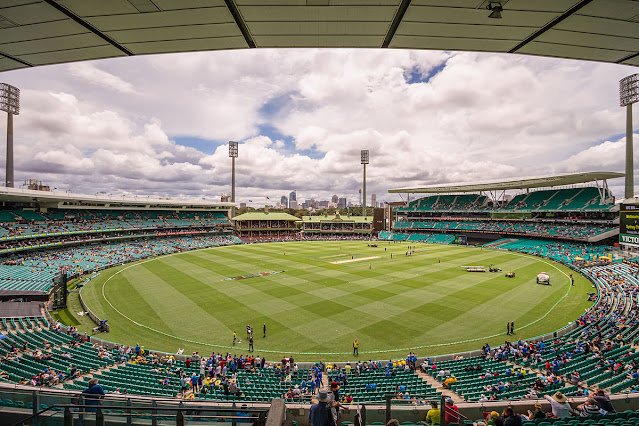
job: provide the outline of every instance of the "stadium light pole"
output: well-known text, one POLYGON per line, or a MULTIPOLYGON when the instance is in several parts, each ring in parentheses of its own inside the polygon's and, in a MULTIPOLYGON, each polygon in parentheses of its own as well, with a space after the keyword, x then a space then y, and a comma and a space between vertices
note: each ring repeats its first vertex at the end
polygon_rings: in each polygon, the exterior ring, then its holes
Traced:
POLYGON ((363 215, 366 216, 366 165, 369 164, 369 150, 361 150, 361 163, 363 166, 363 200, 362 207, 363 215))
POLYGON ((6 177, 5 186, 14 188, 14 174, 13 151, 13 115, 19 115, 20 104, 19 106, 20 89, 5 83, 0 83, 0 110, 7 112, 7 134, 6 157, 6 177))
POLYGON ((639 101, 639 74, 634 74, 620 80, 619 84, 620 106, 626 107, 626 151, 625 174, 625 199, 634 198, 634 179, 633 148, 633 135, 632 112, 632 105, 639 101))
MULTIPOLYGON (((231 201, 235 204, 235 160, 238 156, 238 142, 233 141, 229 141, 229 155, 232 159, 232 180, 231 185, 232 183, 231 194, 231 201)), ((231 217, 234 217, 235 209, 235 205, 231 209, 231 217)))

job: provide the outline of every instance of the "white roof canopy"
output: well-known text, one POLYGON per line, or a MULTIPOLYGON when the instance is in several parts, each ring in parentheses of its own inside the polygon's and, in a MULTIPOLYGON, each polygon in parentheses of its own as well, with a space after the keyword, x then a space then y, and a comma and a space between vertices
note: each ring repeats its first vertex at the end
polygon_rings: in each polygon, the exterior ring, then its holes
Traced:
POLYGON ((583 172, 579 173, 574 173, 549 176, 497 180, 493 181, 478 182, 458 183, 409 188, 390 189, 388 193, 467 193, 483 191, 511 190, 520 189, 545 188, 551 187, 564 186, 599 181, 616 178, 624 177, 624 173, 612 172, 583 172))
POLYGON ((236 205, 231 202, 217 202, 194 197, 190 198, 182 197, 164 198, 141 196, 108 194, 103 192, 93 195, 69 193, 62 191, 44 191, 5 187, 0 187, 0 202, 29 203, 36 203, 47 207, 80 208, 102 208, 119 209, 123 208, 136 209, 194 209, 198 210, 215 209, 227 210, 236 205))

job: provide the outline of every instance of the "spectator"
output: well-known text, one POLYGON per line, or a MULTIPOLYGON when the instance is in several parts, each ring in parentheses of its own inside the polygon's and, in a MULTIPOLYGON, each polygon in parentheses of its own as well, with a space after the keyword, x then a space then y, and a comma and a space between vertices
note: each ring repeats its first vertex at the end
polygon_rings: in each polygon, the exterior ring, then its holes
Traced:
POLYGON ((430 424, 440 423, 441 410, 438 408, 438 404, 435 400, 430 403, 432 408, 428 411, 426 416, 425 421, 430 424))
POLYGON ((606 395, 602 389, 598 389, 593 397, 597 404, 600 410, 607 412, 602 414, 610 413, 614 413, 616 412, 611 402, 609 397, 606 395))
POLYGON ((588 398, 588 400, 581 405, 577 406, 577 410, 579 410, 580 417, 588 417, 592 415, 599 414, 600 412, 599 406, 598 406, 596 401, 592 398, 588 398))
POLYGON ((452 398, 446 398, 445 416, 445 420, 446 424, 455 423, 459 423, 459 411, 452 398))
MULTIPOLYGON (((104 397, 105 393, 102 387, 98 383, 98 378, 91 378, 88 383, 88 388, 83 391, 82 393, 85 398, 85 405, 92 406, 96 406, 99 404, 99 400, 104 397)), ((87 408, 88 409, 85 411, 94 412, 97 410, 94 408, 87 408)))
POLYGON ((566 396, 561 393, 562 392, 557 391, 552 397, 545 395, 543 396, 550 402, 553 415, 558 418, 566 418, 570 416, 571 407, 567 400, 566 396))
POLYGON ((488 426, 504 426, 504 422, 498 412, 494 411, 493 410, 490 414, 489 419, 487 423, 488 426))
POLYGON ((522 419, 520 415, 514 412, 513 408, 509 406, 504 410, 505 415, 504 426, 521 426, 522 424, 522 419))
POLYGON ((535 409, 534 413, 529 410, 528 412, 529 414, 529 419, 532 421, 536 419, 545 419, 547 414, 543 411, 541 403, 537 402, 535 404, 535 409))
POLYGON ((328 390, 323 389, 318 391, 318 403, 311 406, 309 413, 309 419, 312 426, 336 426, 335 420, 331 412, 329 405, 330 399, 328 390))

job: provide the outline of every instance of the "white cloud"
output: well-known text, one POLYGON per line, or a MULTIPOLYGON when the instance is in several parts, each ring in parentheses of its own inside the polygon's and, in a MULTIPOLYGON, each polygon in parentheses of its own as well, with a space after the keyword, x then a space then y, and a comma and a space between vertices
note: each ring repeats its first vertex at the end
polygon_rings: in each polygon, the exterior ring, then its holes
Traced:
POLYGON ((388 188, 582 170, 623 170, 623 141, 614 136, 624 132, 624 110, 617 106, 617 80, 630 72, 624 66, 511 55, 389 50, 306 50, 233 51, 134 57, 5 72, 6 80, 22 89, 22 113, 16 117, 16 170, 18 179, 39 177, 56 187, 72 186, 75 191, 168 195, 186 194, 213 197, 230 189, 230 165, 227 140, 241 141, 237 164, 238 200, 268 196, 273 200, 295 188, 302 198, 324 199, 335 193, 355 200, 361 183, 360 149, 369 149, 372 157, 367 172, 369 194, 376 193, 379 200, 396 198, 386 193, 388 188), (187 145, 193 137, 209 141, 214 150, 203 152, 187 145), (442 69, 432 77, 433 68, 442 69), (422 81, 408 80, 420 75, 422 81))
POLYGON ((97 63, 87 62, 81 62, 68 65, 69 71, 76 76, 82 78, 91 83, 105 87, 123 93, 134 94, 135 92, 133 85, 114 75, 98 68, 97 63))
MULTIPOLYGON (((555 169, 564 172, 591 171, 624 171, 625 165, 625 158, 626 138, 624 137, 614 141, 605 141, 583 150, 558 163, 554 167, 555 169)), ((633 151, 634 155, 635 161, 639 160, 639 153, 633 151)))

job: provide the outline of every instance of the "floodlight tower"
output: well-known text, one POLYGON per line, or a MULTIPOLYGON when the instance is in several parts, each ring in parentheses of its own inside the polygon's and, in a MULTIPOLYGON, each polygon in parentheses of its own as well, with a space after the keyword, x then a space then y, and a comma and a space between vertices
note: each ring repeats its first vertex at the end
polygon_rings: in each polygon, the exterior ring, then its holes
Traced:
POLYGON ((626 107, 626 151, 625 174, 625 199, 634 198, 634 175, 633 152, 633 134, 632 111, 632 105, 639 101, 639 74, 634 74, 620 80, 619 84, 620 106, 626 107))
POLYGON ((361 150, 361 163, 363 166, 363 202, 362 207, 363 215, 366 216, 366 165, 369 164, 369 150, 361 150))
POLYGON ((19 115, 19 105, 20 89, 5 83, 0 83, 0 111, 4 111, 8 113, 7 118, 7 135, 6 158, 6 178, 5 187, 14 187, 14 174, 13 151, 13 115, 19 115))
MULTIPOLYGON (((231 202, 235 203, 235 160, 238 156, 238 142, 233 141, 229 141, 229 155, 232 159, 232 183, 231 202)), ((233 206, 231 210, 231 217, 233 217, 235 212, 235 206, 233 206)))

